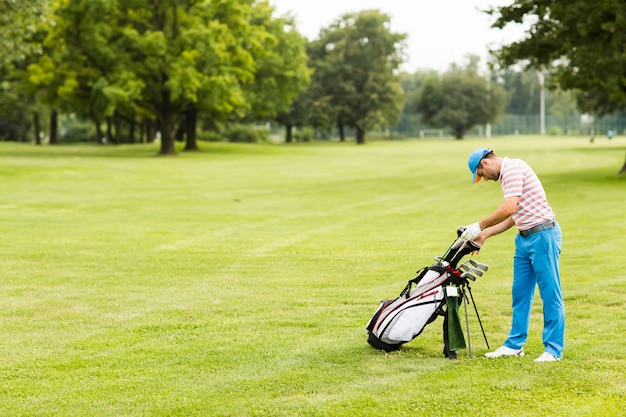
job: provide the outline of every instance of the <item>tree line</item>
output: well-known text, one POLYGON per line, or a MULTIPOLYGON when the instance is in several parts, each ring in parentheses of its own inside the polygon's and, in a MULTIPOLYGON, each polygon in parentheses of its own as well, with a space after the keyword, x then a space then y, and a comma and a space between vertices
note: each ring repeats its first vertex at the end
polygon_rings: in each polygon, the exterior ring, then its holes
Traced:
MULTIPOLYGON (((344 141, 346 128, 355 132, 356 143, 365 143, 366 132, 383 127, 392 128, 408 118, 417 117, 430 127, 449 128, 458 139, 476 125, 495 123, 503 113, 538 113, 540 85, 537 73, 545 74, 553 92, 547 96, 547 114, 575 113, 579 109, 606 113, 616 108, 622 96, 605 94, 597 85, 608 80, 597 76, 576 84, 576 72, 558 60, 558 53, 547 54, 546 40, 532 37, 494 52, 489 72, 480 71, 477 57, 466 57, 467 62, 453 65, 444 73, 426 70, 403 74, 399 69, 404 61, 406 34, 391 32, 389 16, 375 9, 342 15, 310 41, 300 35, 291 15, 277 16, 270 2, 249 0, 70 0, 61 2, 26 0, 0 1, 0 22, 4 29, 0 37, 0 137, 22 140, 29 136, 39 142, 46 124, 50 143, 58 142, 58 117, 69 114, 93 123, 96 139, 107 137, 115 144, 123 140, 121 133, 125 128, 128 138, 151 141, 159 131, 161 142, 159 154, 173 154, 175 139, 184 140, 187 151, 197 149, 197 131, 222 132, 227 125, 276 122, 285 127, 286 142, 292 141, 293 127, 314 127, 319 133, 336 129, 344 141), (512 67, 522 59, 528 67, 512 67)), ((532 13, 541 17, 536 26, 545 32, 554 11, 565 14, 570 12, 543 1, 535 1, 536 8, 510 6, 490 10, 499 18, 493 26, 502 27, 532 13)), ((605 4, 585 5, 581 0, 579 8, 600 10, 605 4)), ((566 53, 564 46, 554 42, 549 48, 566 53)), ((616 62, 608 68, 618 71, 616 62)), ((593 47, 590 40, 589 61, 593 47)))

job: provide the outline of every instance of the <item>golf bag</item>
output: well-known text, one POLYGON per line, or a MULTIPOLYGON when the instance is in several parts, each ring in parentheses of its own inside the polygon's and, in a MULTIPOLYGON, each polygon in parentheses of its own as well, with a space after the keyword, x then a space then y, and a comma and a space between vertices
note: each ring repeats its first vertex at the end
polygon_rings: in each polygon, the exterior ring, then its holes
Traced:
MULTIPOLYGON (((419 270, 416 277, 410 280, 397 298, 383 300, 366 326, 368 333, 368 342, 372 347, 389 352, 400 349, 403 344, 412 340, 421 334, 426 325, 434 321, 439 315, 444 317, 443 329, 444 353, 448 358, 456 359, 456 350, 466 348, 458 310, 463 300, 467 301, 466 289, 471 293, 468 280, 474 280, 488 269, 487 265, 470 260, 459 266, 459 262, 466 255, 481 248, 475 243, 457 238, 441 258, 435 258, 436 262, 432 265, 419 270)), ((457 230, 459 237, 464 229, 457 230)), ((467 324, 467 306, 465 305, 466 319, 467 324)), ((474 303, 474 308, 478 317, 478 312, 474 303)))

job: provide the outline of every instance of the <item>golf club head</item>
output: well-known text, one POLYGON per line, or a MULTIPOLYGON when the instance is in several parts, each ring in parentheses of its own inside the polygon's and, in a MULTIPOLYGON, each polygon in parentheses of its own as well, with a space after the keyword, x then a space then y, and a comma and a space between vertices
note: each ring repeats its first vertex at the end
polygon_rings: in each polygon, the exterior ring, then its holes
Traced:
POLYGON ((469 279, 473 281, 476 281, 476 276, 475 276, 468 272, 466 272, 461 275, 461 278, 465 278, 469 279))
POLYGON ((479 269, 483 271, 487 271, 488 270, 488 266, 485 264, 480 263, 471 259, 467 261, 475 268, 479 269))
POLYGON ((478 277, 482 277, 484 272, 479 269, 474 269, 470 271, 470 273, 477 276, 478 277))

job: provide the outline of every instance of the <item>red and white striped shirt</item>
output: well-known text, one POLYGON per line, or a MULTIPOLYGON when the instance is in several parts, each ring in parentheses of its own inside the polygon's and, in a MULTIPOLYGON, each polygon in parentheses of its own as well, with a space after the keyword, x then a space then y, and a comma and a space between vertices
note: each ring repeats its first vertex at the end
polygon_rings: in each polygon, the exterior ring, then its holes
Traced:
POLYGON ((554 219, 555 215, 547 200, 545 192, 539 179, 530 166, 522 160, 518 159, 511 159, 504 157, 502 162, 500 180, 504 198, 515 197, 520 197, 515 213, 512 216, 516 226, 520 230, 525 230, 554 219))

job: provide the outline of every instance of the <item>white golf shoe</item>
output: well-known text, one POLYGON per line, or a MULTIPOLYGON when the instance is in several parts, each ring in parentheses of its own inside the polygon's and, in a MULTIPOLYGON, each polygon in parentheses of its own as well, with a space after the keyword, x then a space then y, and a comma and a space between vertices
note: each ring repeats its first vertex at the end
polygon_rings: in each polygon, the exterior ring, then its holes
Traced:
POLYGON ((513 356, 524 356, 523 348, 519 349, 515 349, 509 348, 505 346, 502 346, 492 352, 485 353, 484 357, 491 358, 495 358, 513 356))
POLYGON ((553 355, 547 352, 544 352, 544 353, 534 360, 534 362, 549 362, 560 361, 561 359, 556 357, 553 355))

